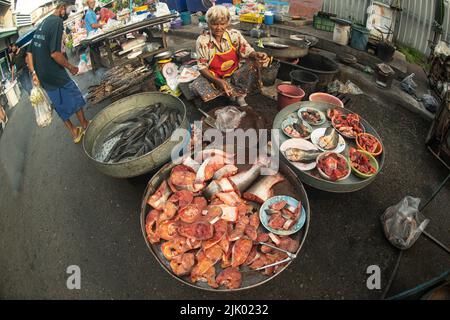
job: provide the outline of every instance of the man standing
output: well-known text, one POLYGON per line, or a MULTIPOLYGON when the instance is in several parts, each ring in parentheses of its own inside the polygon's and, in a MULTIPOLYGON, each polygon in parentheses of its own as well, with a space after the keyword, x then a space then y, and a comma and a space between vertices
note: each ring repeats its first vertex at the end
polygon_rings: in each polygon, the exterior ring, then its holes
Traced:
POLYGON ((88 10, 86 13, 85 18, 85 25, 87 32, 88 36, 91 32, 98 30, 97 29, 102 27, 103 26, 99 23, 98 23, 96 14, 94 10, 96 4, 96 0, 87 0, 88 10))
POLYGON ((17 78, 21 85, 24 90, 29 94, 32 88, 29 72, 25 59, 26 57, 26 48, 19 48, 14 42, 11 46, 12 56, 12 66, 11 70, 12 80, 13 81, 17 78))
POLYGON ((64 122, 70 133, 75 143, 79 143, 89 122, 85 119, 83 108, 85 101, 78 87, 70 77, 65 69, 67 69, 75 76, 78 72, 78 68, 70 64, 61 52, 61 46, 63 31, 63 22, 67 17, 66 9, 67 5, 63 0, 56 7, 54 13, 45 19, 38 27, 35 33, 30 47, 28 59, 29 68, 33 76, 33 82, 37 85, 41 85, 46 91, 54 106, 57 113, 64 122), (75 127, 69 119, 74 113, 76 115, 82 127, 75 127))

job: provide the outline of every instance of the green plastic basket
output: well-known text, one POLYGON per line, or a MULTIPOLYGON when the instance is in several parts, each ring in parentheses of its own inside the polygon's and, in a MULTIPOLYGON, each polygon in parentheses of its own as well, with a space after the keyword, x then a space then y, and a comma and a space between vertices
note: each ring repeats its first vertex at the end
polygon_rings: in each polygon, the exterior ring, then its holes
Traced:
POLYGON ((330 18, 322 16, 316 15, 315 15, 313 19, 313 27, 318 30, 321 30, 329 32, 333 32, 334 30, 335 22, 330 19, 330 18))

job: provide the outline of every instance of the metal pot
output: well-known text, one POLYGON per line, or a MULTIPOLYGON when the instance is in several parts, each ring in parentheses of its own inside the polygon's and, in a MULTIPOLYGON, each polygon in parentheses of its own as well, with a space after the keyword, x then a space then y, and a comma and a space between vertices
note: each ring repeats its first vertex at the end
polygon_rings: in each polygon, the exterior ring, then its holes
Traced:
POLYGON ((152 151, 140 157, 118 163, 107 163, 96 160, 93 156, 100 142, 115 129, 113 122, 131 113, 150 105, 157 103, 161 103, 166 107, 180 111, 183 119, 180 128, 188 129, 189 123, 186 112, 186 107, 181 100, 171 95, 155 92, 145 92, 126 97, 113 103, 99 112, 91 122, 85 134, 83 142, 83 149, 88 158, 98 170, 106 175, 118 178, 126 178, 135 177, 149 172, 160 167, 171 159, 171 150, 181 141, 172 141, 168 139, 152 151))
MULTIPOLYGON (((273 279, 287 268, 294 260, 289 261, 280 271, 270 276, 266 276, 261 273, 248 270, 241 271, 243 276, 242 281, 242 286, 238 289, 213 289, 203 282, 191 283, 188 277, 178 277, 172 271, 169 262, 162 253, 160 248, 160 244, 153 245, 148 241, 145 228, 145 220, 150 207, 147 203, 147 199, 154 193, 163 181, 169 177, 171 171, 175 164, 171 163, 165 166, 156 174, 152 177, 148 184, 143 197, 141 207, 141 231, 149 250, 159 263, 164 270, 177 280, 189 286, 200 289, 214 292, 223 291, 227 292, 232 291, 238 291, 253 288, 263 284, 273 279)), ((310 208, 308 198, 305 190, 301 182, 295 173, 284 163, 280 162, 280 171, 288 181, 275 186, 276 194, 290 195, 301 201, 305 209, 306 215, 306 219, 305 224, 301 230, 290 237, 298 240, 300 244, 296 254, 298 259, 300 250, 302 249, 308 233, 310 222, 310 208)), ((264 228, 261 224, 260 228, 264 228)))

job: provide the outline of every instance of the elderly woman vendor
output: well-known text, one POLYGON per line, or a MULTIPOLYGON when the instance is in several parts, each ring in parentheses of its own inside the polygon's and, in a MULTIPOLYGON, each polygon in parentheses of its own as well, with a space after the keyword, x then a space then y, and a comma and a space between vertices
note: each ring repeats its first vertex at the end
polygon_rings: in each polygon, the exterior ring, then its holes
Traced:
POLYGON ((190 86, 191 90, 206 102, 222 95, 227 95, 233 102, 237 101, 239 105, 243 106, 247 105, 245 101, 246 94, 258 90, 258 67, 256 63, 265 64, 269 61, 267 54, 255 51, 245 39, 239 31, 233 29, 229 29, 230 21, 230 14, 227 8, 219 5, 210 8, 206 14, 206 19, 210 30, 197 38, 196 49, 198 57, 198 65, 201 76, 194 81, 190 86), (253 61, 243 62, 242 59, 251 58, 253 61))

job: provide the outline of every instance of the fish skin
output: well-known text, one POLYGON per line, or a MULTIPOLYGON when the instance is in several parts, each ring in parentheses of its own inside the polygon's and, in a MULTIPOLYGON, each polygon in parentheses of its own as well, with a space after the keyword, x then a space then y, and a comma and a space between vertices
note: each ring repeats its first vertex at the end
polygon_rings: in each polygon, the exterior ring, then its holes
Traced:
POLYGON ((265 176, 244 193, 243 197, 247 200, 257 202, 261 204, 272 196, 273 192, 272 187, 278 183, 285 180, 283 176, 279 173, 275 174, 277 175, 265 176))
POLYGON ((285 156, 288 160, 294 162, 308 163, 316 161, 317 158, 322 152, 314 150, 304 150, 296 148, 289 148, 284 151, 285 156))
POLYGON ((318 141, 319 146, 324 149, 327 150, 332 150, 336 148, 339 142, 339 136, 336 130, 332 127, 328 127, 325 131, 324 136, 320 137, 318 141))
POLYGON ((229 179, 235 187, 240 193, 242 193, 249 188, 256 179, 260 176, 261 170, 267 164, 263 161, 259 161, 261 160, 259 158, 258 160, 249 170, 241 172, 235 175, 230 177, 229 179))

